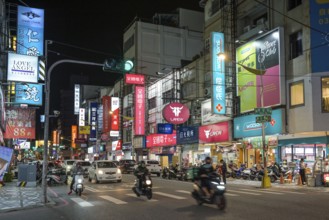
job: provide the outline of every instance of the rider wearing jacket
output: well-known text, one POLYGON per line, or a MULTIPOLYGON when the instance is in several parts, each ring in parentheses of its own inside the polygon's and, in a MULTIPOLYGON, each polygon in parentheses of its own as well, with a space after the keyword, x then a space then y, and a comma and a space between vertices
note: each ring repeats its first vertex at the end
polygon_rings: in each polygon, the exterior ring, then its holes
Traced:
POLYGON ((83 175, 84 171, 83 167, 82 167, 80 162, 78 162, 72 171, 72 181, 70 185, 70 191, 68 193, 69 196, 72 192, 74 183, 75 183, 75 175, 79 174, 77 173, 82 173, 83 175))
POLYGON ((139 182, 138 188, 141 190, 143 178, 143 175, 147 175, 149 171, 148 170, 146 167, 145 162, 146 161, 141 161, 138 166, 134 171, 134 175, 138 178, 139 182), (140 173, 144 174, 142 175, 138 174, 140 173))
POLYGON ((207 198, 209 199, 211 195, 211 194, 209 191, 210 187, 209 176, 213 171, 214 173, 214 169, 212 165, 212 161, 210 157, 206 157, 205 162, 200 168, 198 174, 199 179, 200 177, 201 182, 201 186, 204 193, 206 197, 207 198))

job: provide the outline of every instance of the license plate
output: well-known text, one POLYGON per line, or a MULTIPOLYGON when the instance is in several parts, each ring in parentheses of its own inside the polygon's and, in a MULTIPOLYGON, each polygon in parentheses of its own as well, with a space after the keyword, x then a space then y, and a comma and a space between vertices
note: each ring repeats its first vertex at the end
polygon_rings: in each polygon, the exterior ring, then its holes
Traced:
POLYGON ((114 179, 116 177, 112 176, 107 176, 106 179, 114 179))

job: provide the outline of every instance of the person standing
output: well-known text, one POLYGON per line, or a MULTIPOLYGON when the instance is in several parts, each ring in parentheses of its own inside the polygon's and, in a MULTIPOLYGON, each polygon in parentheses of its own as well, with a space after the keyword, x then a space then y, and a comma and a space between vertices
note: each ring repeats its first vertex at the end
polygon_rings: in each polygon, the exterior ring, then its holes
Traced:
POLYGON ((226 179, 227 167, 226 162, 222 159, 220 160, 221 166, 221 170, 222 178, 225 185, 226 183, 226 179))
POLYGON ((300 168, 299 173, 301 177, 302 183, 304 186, 306 183, 305 168, 306 168, 305 163, 303 158, 301 158, 300 163, 300 168))

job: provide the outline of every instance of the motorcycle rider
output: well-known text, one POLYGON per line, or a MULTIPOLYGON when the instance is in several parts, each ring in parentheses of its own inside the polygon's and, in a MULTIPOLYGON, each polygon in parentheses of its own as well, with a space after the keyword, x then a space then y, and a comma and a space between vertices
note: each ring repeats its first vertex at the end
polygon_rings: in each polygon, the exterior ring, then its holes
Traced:
POLYGON ((147 175, 149 171, 148 170, 146 167, 145 161, 141 161, 137 167, 134 171, 134 175, 138 178, 139 182, 138 180, 138 188, 141 192, 142 183, 143 179, 143 175, 147 175), (139 175, 139 173, 144 173, 141 175, 139 175))
POLYGON ((210 181, 209 176, 213 171, 214 173, 214 169, 212 165, 212 161, 210 157, 206 157, 205 162, 200 168, 198 174, 199 179, 201 180, 201 187, 205 195, 206 200, 207 199, 210 199, 211 195, 211 192, 209 191, 210 187, 210 181))
POLYGON ((68 193, 69 196, 72 192, 74 183, 75 183, 75 177, 78 173, 82 173, 83 176, 84 170, 80 162, 77 162, 76 165, 72 171, 72 181, 70 187, 70 191, 68 193))

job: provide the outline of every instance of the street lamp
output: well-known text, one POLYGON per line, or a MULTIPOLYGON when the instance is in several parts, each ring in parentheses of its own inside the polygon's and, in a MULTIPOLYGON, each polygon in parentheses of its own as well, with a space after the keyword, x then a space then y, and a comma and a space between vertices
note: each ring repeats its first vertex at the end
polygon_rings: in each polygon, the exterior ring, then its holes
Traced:
MULTIPOLYGON (((268 178, 267 168, 267 164, 265 152, 267 152, 265 141, 265 123, 266 122, 262 121, 262 137, 263 155, 262 155, 264 170, 264 175, 262 181, 262 188, 267 188, 271 187, 271 184, 269 176, 268 178)), ((259 69, 254 69, 247 66, 243 65, 243 59, 242 63, 236 62, 233 60, 229 60, 233 63, 237 65, 239 65, 249 72, 253 74, 261 76, 260 77, 261 86, 260 90, 261 104, 261 108, 264 108, 264 96, 263 92, 264 92, 263 80, 263 76, 266 72, 268 70, 264 69, 265 70, 259 69)), ((221 53, 218 53, 217 56, 221 59, 225 59, 225 54, 221 53)), ((245 58, 245 60, 249 58, 249 56, 253 55, 254 53, 250 54, 245 58)))

